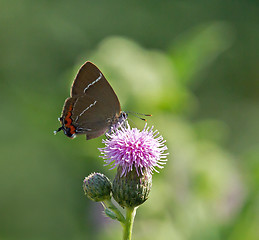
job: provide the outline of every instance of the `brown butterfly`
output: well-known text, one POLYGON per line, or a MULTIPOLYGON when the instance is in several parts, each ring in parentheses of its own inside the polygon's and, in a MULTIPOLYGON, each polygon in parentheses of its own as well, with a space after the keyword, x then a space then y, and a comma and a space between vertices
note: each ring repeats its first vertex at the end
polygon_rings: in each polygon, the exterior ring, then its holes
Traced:
POLYGON ((87 140, 99 137, 107 131, 109 131, 113 128, 116 128, 127 119, 127 113, 121 111, 120 103, 114 91, 100 70, 91 62, 87 61, 80 69, 72 85, 71 90, 70 97, 65 100, 62 115, 59 119, 62 126, 54 133, 56 133, 62 130, 66 136, 73 138, 78 134, 86 134, 86 138, 87 140))

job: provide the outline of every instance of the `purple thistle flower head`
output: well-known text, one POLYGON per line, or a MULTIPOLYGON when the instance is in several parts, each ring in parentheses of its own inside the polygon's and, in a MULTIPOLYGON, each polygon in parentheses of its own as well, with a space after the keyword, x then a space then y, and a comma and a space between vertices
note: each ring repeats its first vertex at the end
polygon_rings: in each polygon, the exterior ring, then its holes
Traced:
POLYGON ((112 165, 111 169, 120 166, 122 170, 121 176, 124 176, 135 168, 139 176, 139 174, 143 175, 143 171, 151 175, 154 171, 158 172, 155 168, 163 168, 162 165, 166 163, 168 153, 163 153, 167 150, 167 146, 164 143, 166 142, 162 136, 158 136, 159 134, 158 130, 153 131, 153 125, 150 129, 146 124, 142 131, 136 128, 130 128, 130 127, 127 121, 125 125, 120 127, 122 128, 113 131, 107 134, 108 139, 102 141, 105 143, 105 147, 99 149, 102 155, 101 157, 105 159, 106 165, 112 165))

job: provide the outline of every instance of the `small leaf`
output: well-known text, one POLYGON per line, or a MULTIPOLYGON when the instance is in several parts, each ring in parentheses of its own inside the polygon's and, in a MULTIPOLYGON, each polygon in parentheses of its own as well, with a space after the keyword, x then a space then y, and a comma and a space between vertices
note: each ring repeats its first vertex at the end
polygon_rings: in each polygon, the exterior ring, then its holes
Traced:
POLYGON ((109 208, 105 208, 104 212, 105 212, 106 215, 112 219, 115 219, 113 220, 117 219, 117 217, 115 213, 110 209, 109 208))

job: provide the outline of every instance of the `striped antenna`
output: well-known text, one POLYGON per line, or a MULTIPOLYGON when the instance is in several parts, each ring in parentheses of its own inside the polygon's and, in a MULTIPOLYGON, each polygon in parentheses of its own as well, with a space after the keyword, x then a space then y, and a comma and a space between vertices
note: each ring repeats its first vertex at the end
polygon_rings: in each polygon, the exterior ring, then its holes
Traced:
POLYGON ((127 111, 127 113, 129 113, 138 118, 144 121, 148 121, 144 118, 142 118, 137 115, 148 116, 153 116, 150 114, 144 114, 130 111, 127 111))

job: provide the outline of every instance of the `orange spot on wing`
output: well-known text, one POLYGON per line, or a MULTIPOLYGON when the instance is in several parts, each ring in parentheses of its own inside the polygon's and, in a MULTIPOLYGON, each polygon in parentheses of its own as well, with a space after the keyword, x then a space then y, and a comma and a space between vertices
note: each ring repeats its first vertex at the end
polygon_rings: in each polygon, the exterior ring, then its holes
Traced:
POLYGON ((75 134, 75 128, 72 124, 69 128, 70 128, 70 132, 71 134, 75 134))
POLYGON ((73 134, 75 134, 75 128, 72 124, 72 118, 71 120, 72 111, 71 113, 73 106, 74 105, 70 105, 68 111, 68 112, 65 118, 65 123, 66 121, 65 127, 69 128, 70 129, 70 133, 73 134))

